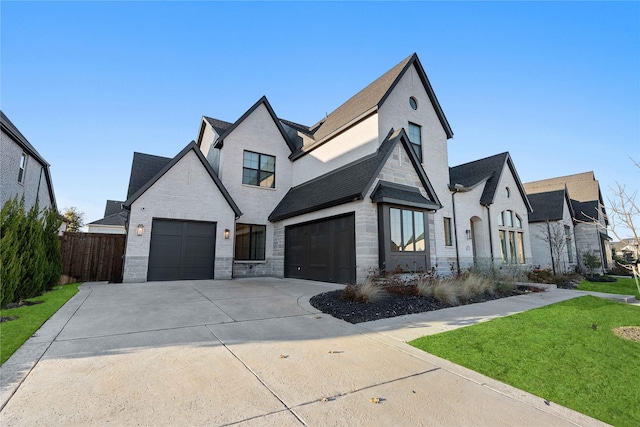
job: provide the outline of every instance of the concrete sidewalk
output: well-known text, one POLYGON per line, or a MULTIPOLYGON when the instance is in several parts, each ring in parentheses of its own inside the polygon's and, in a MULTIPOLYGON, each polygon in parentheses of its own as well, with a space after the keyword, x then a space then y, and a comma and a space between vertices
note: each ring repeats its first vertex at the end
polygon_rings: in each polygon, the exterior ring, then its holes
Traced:
POLYGON ((1 369, 0 422, 3 426, 24 425, 283 425, 487 425, 604 425, 598 421, 498 382, 408 346, 404 341, 423 335, 580 296, 580 292, 555 290, 428 313, 353 325, 318 312, 307 301, 314 294, 339 288, 335 285, 301 280, 260 278, 229 281, 194 281, 135 284, 87 284, 30 339, 1 369))

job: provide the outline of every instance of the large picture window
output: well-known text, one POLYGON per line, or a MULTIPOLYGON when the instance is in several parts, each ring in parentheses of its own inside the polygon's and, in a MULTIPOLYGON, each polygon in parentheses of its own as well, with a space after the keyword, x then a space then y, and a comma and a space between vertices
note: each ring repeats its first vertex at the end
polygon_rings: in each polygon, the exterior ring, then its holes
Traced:
POLYGON ((273 156, 248 151, 244 151, 243 162, 243 174, 242 183, 244 184, 270 188, 275 188, 275 157, 273 156))
POLYGON ((426 251, 425 240, 424 213, 420 211, 416 211, 396 208, 390 208, 390 222, 391 244, 391 250, 395 252, 407 252, 426 251))
POLYGON ((266 225, 236 224, 235 243, 235 260, 265 260, 266 232, 266 225))
POLYGON ((516 263, 524 264, 526 259, 524 248, 524 233, 522 229, 522 219, 518 214, 510 210, 504 210, 498 216, 498 220, 500 244, 502 262, 506 264, 509 263, 515 264, 516 263))
POLYGON ((421 126, 417 125, 413 123, 409 123, 409 134, 408 136, 412 146, 413 146, 414 150, 417 155, 419 160, 422 162, 421 134, 421 126))

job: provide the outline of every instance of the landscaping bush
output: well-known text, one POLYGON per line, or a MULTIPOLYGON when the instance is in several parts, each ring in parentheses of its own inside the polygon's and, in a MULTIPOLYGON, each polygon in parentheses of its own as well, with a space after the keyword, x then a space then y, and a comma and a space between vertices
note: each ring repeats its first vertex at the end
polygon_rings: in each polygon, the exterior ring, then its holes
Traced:
POLYGON ((60 223, 55 209, 46 209, 40 213, 38 202, 26 213, 24 197, 19 200, 17 196, 6 202, 1 211, 1 231, 0 244, 2 276, 0 283, 0 307, 4 307, 10 303, 41 295, 46 289, 50 289, 58 283, 62 266, 60 250, 60 245, 57 234, 60 223))
POLYGON ((554 275, 552 270, 548 268, 546 269, 537 268, 527 273, 527 277, 529 281, 536 283, 553 283, 553 279, 554 275))
POLYGON ((384 290, 382 286, 376 282, 375 278, 368 277, 362 285, 347 285, 340 295, 340 299, 357 302, 374 302, 380 299, 384 294, 384 290))

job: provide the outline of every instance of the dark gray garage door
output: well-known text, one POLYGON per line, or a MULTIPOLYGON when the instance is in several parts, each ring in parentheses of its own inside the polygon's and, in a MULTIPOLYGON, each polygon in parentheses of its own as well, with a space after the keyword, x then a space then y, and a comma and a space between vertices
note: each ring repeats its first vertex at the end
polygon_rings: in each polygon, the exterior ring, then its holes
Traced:
POLYGON ((324 220, 286 227, 285 234, 285 273, 286 277, 341 283, 355 283, 355 226, 354 213, 324 220))
POLYGON ((169 220, 153 219, 152 227, 147 281, 206 279, 213 279, 214 273, 216 223, 208 222, 169 220))

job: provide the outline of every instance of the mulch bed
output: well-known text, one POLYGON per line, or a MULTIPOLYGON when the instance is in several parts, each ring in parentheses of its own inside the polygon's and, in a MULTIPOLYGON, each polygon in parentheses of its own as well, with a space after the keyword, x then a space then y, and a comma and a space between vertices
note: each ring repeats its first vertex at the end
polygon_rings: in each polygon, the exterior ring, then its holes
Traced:
MULTIPOLYGON (((30 306, 43 303, 44 301, 38 300, 40 301, 22 301, 18 303, 11 303, 7 304, 6 308, 7 310, 24 306, 30 306)), ((6 322, 18 319, 20 317, 18 316, 13 316, 1 317, 0 315, 0 323, 6 322)))
MULTIPOLYGON (((310 300, 311 305, 322 312, 353 324, 400 316, 437 310, 452 307, 435 299, 412 295, 400 295, 387 292, 381 299, 375 302, 357 302, 340 299, 341 290, 336 290, 315 295, 310 300)), ((526 290, 517 289, 511 292, 497 293, 493 295, 486 295, 472 299, 466 304, 478 303, 526 293, 526 290)))

